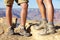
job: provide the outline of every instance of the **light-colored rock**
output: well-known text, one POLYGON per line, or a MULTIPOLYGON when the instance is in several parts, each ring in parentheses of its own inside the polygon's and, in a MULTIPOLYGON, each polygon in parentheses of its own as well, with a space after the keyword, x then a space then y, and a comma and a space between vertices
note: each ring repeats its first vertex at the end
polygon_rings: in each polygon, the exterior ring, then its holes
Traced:
POLYGON ((3 34, 3 31, 4 30, 0 29, 0 35, 3 34))
POLYGON ((36 20, 27 20, 26 25, 27 28, 32 25, 35 24, 39 24, 40 22, 36 20))
POLYGON ((0 23, 3 23, 3 20, 5 19, 1 18, 0 19, 0 23))
POLYGON ((51 34, 47 35, 41 35, 37 34, 40 33, 40 30, 35 30, 33 26, 31 28, 31 33, 33 34, 33 38, 36 40, 60 40, 60 33, 51 34))
MULTIPOLYGON (((5 33, 7 28, 8 28, 7 24, 8 25, 6 21, 6 18, 4 17, 2 18, 0 18, 0 34, 2 34, 4 30, 5 33)), ((12 18, 12 23, 16 23, 16 18, 12 18)))
POLYGON ((3 34, 4 30, 3 32, 3 28, 4 27, 0 26, 0 35, 3 34))
MULTIPOLYGON (((1 40, 60 40, 60 29, 57 30, 57 33, 48 35, 42 35, 44 36, 37 34, 41 31, 39 29, 39 31, 34 29, 34 26, 32 25, 30 29, 31 29, 32 36, 30 37, 25 37, 18 35, 10 35, 12 36, 7 35, 7 36, 2 33, 6 32, 6 29, 9 27, 7 25, 3 23, 4 21, 6 24, 5 20, 7 19, 3 18, 4 19, 0 21, 2 21, 1 23, 3 24, 0 24, 0 35, 2 34, 4 36, 0 36, 0 39, 1 40)), ((40 21, 28 20, 27 19, 26 25, 27 29, 30 25, 30 24, 39 24, 40 22, 40 21)), ((13 21, 14 24, 16 22, 16 18, 13 18, 12 22, 13 21)), ((55 25, 56 27, 56 24, 55 25)))
POLYGON ((18 18, 12 18, 12 23, 16 23, 16 19, 18 18))

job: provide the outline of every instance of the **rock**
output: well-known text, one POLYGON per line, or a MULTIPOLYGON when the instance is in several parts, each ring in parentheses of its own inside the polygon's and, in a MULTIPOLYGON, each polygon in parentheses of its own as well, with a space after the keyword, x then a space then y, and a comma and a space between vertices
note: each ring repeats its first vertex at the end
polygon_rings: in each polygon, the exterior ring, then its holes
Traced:
POLYGON ((3 34, 3 31, 4 30, 0 29, 0 35, 3 34))
POLYGON ((4 33, 2 32, 4 32, 2 28, 0 26, 0 35, 4 33))
POLYGON ((17 18, 12 18, 12 23, 16 23, 17 18))
POLYGON ((37 34, 41 31, 40 30, 36 30, 33 28, 34 26, 31 27, 31 32, 33 36, 34 39, 37 40, 60 40, 60 33, 51 34, 47 35, 41 35, 37 34))
POLYGON ((0 23, 3 23, 3 18, 0 18, 0 23))
MULTIPOLYGON (((6 22, 6 18, 4 17, 2 18, 0 18, 0 34, 2 34, 4 30, 5 33, 7 31, 5 30, 9 27, 8 26, 6 22)), ((12 18, 12 22, 15 23, 16 23, 16 18, 12 18)))
POLYGON ((3 32, 3 28, 1 24, 0 25, 0 35, 3 34, 4 30, 3 32))
MULTIPOLYGON (((0 36, 0 40, 60 40, 60 29, 57 29, 57 33, 53 34, 45 35, 41 35, 37 34, 41 31, 40 30, 36 30, 34 29, 34 25, 36 25, 40 23, 40 21, 28 20, 27 20, 26 24, 26 28, 29 28, 32 30, 30 31, 32 34, 32 36, 30 37, 25 37, 18 35, 14 35, 8 36, 10 35, 4 36, 6 35, 0 36)), ((7 28, 8 28, 7 24, 5 20, 7 19, 5 18, 2 19, 1 17, 1 21, 2 21, 0 24, 0 35, 4 33, 4 31, 5 33, 7 28), (5 21, 6 24, 4 24, 5 21)), ((12 22, 13 21, 14 24, 16 22, 16 18, 13 18, 12 22)), ((56 27, 56 24, 55 25, 56 27)), ((59 26, 59 25, 58 24, 58 26, 59 26)), ((30 29, 28 29, 28 30, 29 30, 30 29)))

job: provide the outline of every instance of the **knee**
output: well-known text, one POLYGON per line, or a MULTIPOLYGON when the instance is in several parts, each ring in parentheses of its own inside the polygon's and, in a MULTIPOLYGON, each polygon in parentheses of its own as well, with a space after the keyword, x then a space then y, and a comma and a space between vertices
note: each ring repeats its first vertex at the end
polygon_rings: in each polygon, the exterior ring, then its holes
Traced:
POLYGON ((27 9, 28 8, 28 4, 26 3, 22 3, 21 6, 22 9, 27 9))
POLYGON ((47 5, 51 5, 52 4, 52 0, 44 0, 44 3, 47 5))
POLYGON ((12 5, 7 5, 6 7, 6 11, 11 11, 12 9, 12 5))
POLYGON ((39 4, 37 5, 42 5, 43 4, 43 0, 37 0, 35 1, 39 4))
POLYGON ((51 8, 53 6, 52 1, 53 0, 45 0, 44 2, 46 6, 47 7, 51 8))

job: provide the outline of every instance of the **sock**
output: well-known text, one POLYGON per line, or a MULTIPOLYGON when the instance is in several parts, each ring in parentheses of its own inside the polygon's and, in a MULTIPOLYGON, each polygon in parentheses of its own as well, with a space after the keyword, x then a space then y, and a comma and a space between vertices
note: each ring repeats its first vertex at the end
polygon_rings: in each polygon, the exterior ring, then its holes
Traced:
POLYGON ((55 23, 52 22, 48 22, 49 25, 53 25, 55 23))
POLYGON ((24 26, 19 25, 20 28, 23 29, 26 27, 24 26))
POLYGON ((47 19, 42 19, 42 21, 46 21, 47 23, 47 19))

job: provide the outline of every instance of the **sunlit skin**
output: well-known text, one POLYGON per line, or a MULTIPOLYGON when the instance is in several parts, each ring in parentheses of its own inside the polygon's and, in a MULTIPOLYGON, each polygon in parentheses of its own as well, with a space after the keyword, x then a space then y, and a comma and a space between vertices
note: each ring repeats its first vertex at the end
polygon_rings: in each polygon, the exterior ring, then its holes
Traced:
POLYGON ((42 18, 42 19, 46 19, 46 12, 47 14, 48 22, 53 22, 54 12, 53 3, 52 5, 52 0, 36 0, 41 14, 42 18))
MULTIPOLYGON (((28 4, 27 3, 23 3, 19 6, 21 6, 21 15, 20 13, 21 19, 21 26, 24 27, 26 22, 27 12, 28 8, 28 4)), ((6 19, 9 27, 10 26, 12 25, 12 5, 7 5, 6 8, 6 19)))

